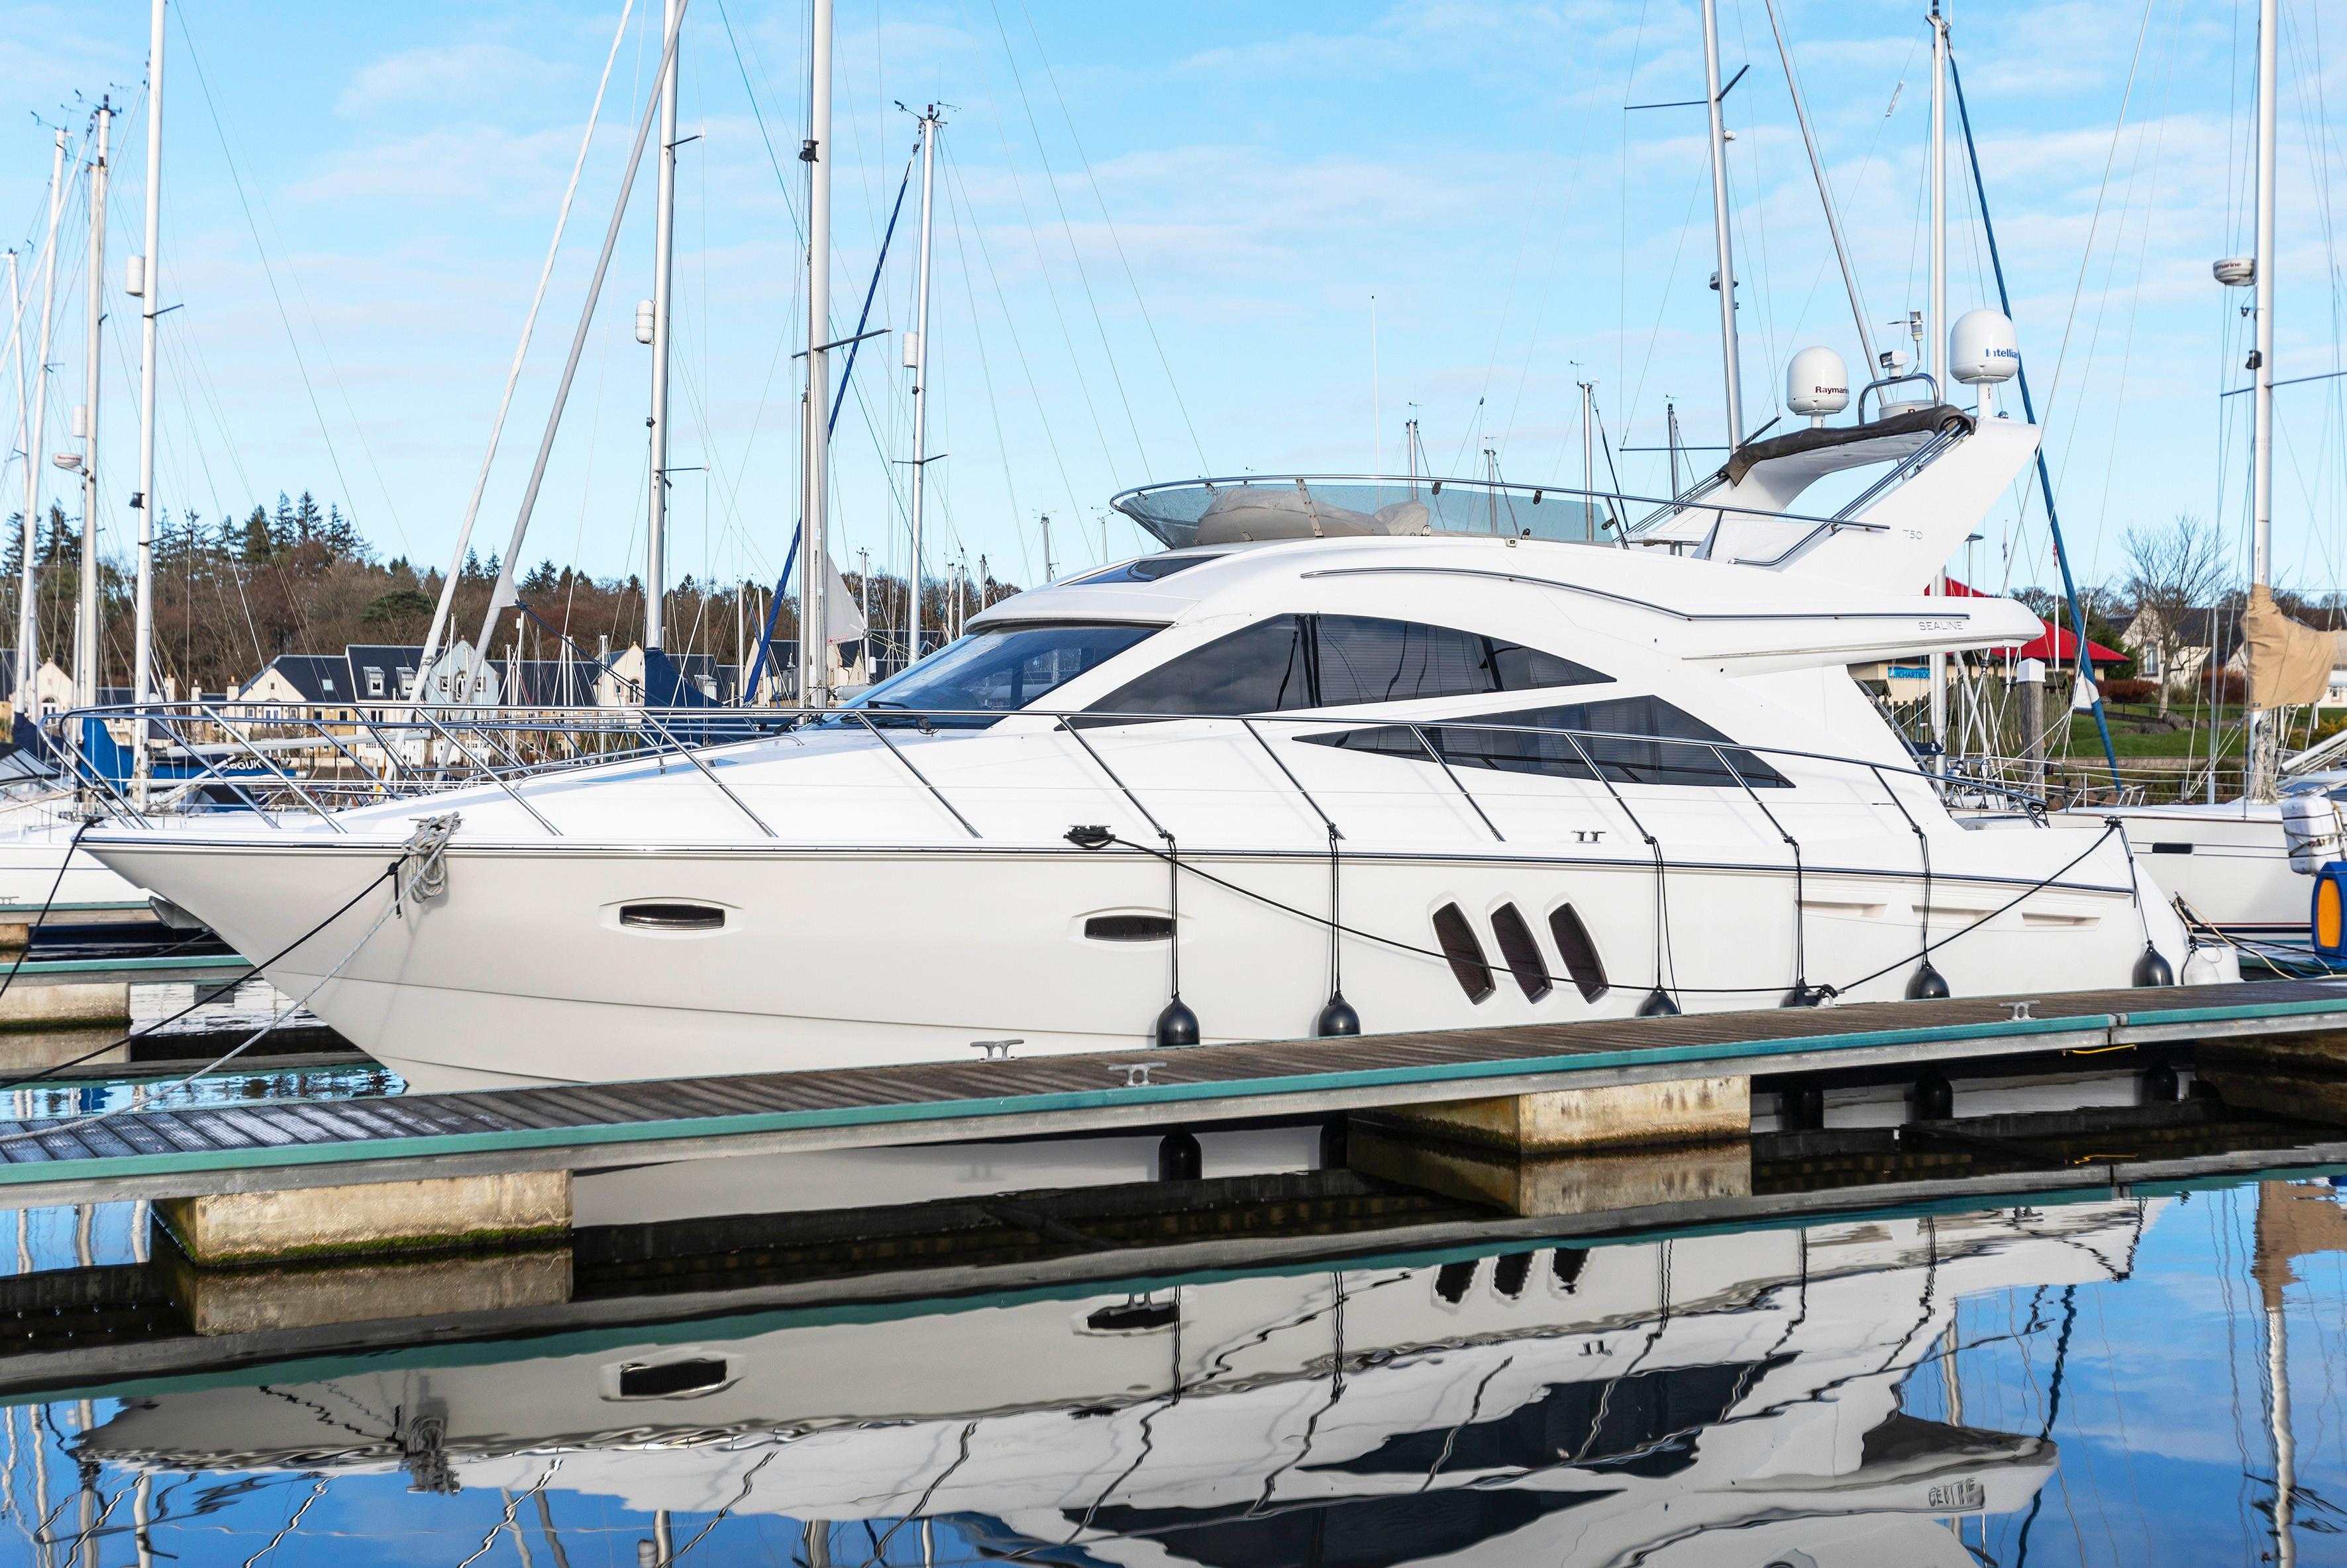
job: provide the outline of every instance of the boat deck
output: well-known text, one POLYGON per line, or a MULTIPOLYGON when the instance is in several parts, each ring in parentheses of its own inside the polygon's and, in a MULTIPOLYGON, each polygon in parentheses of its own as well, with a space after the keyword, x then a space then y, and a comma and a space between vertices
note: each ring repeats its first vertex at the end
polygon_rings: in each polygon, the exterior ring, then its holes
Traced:
POLYGON ((729 1155, 1141 1130, 1267 1117, 1304 1117, 1412 1104, 1708 1076, 1921 1068, 1976 1059, 2161 1045, 2229 1038, 2347 1030, 2347 982, 2323 980, 1754 1011, 928 1064, 344 1100, 261 1102, 128 1112, 95 1122, 0 1121, 0 1200, 21 1205, 270 1190, 522 1171, 574 1170, 729 1155))

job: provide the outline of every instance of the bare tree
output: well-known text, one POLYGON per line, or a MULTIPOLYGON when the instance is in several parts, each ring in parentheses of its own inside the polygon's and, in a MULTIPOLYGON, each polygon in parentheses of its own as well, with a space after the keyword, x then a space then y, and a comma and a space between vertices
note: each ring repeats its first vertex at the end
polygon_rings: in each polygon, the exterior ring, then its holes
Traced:
POLYGON ((2189 641, 2187 622, 2192 611, 2209 608, 2230 586, 2223 543, 2216 528, 2188 514, 2179 514, 2170 527, 2127 530, 2126 544, 2130 564, 2126 591, 2135 603, 2136 618, 2131 630, 2138 648, 2157 655, 2160 712, 2167 713, 2178 658, 2189 641))

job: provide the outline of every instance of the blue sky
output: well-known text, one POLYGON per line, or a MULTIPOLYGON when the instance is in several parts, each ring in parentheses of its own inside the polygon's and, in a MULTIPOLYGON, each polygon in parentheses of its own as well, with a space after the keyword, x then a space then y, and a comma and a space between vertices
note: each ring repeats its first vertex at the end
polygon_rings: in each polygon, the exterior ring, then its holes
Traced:
MULTIPOLYGON (((1699 443, 1722 427, 1702 114, 1624 105, 1701 96, 1700 34, 1692 4, 1097 6, 1013 0, 839 0, 835 319, 853 322, 915 133, 896 102, 947 101, 933 320, 934 572, 957 550, 1020 582, 1040 575, 1045 513, 1061 569, 1137 546, 1103 504, 1121 487, 1216 473, 1399 467, 1403 420, 1417 415, 1435 469, 1472 472, 1487 442, 1508 477, 1577 481, 1583 376, 1616 447, 1659 445, 1666 398, 1699 443)), ((160 499, 217 516, 304 486, 353 512, 386 553, 441 558, 455 537, 620 6, 540 1, 355 7, 174 0, 167 77, 166 359, 160 499)), ((2193 511, 2243 537, 2247 399, 2216 397, 2241 379, 2249 330, 2208 263, 2246 250, 2254 4, 1961 4, 1954 31, 2064 514, 2086 578, 2117 574, 2125 528, 2193 511)), ((686 26, 679 214, 673 569, 771 578, 794 517, 805 5, 695 0, 686 26)), ((0 8, 0 235, 37 238, 50 122, 80 134, 99 92, 128 102, 110 210, 103 518, 126 518, 135 421, 136 322, 118 289, 143 200, 145 5, 133 0, 0 8)), ((1783 13, 1879 335, 1922 297, 1928 37, 1916 5, 1787 2, 1783 13)), ((1752 67, 1728 100, 1748 425, 1777 415, 1785 360, 1811 341, 1859 356, 1761 0, 1721 0, 1725 68, 1752 67)), ((624 573, 641 555, 647 354, 632 341, 633 302, 650 292, 650 179, 641 181, 525 554, 624 573)), ((2329 198, 2342 151, 2324 97, 2346 67, 2310 0, 2284 4, 2280 374, 2332 370, 2341 332, 2329 198)), ((508 529, 659 46, 641 5, 628 28, 569 233, 483 509, 484 555, 508 529)), ((874 340, 835 443, 841 560, 901 569, 907 400, 893 343, 874 340)), ((2347 572, 2338 521, 2347 429, 2344 381, 2285 389, 2277 492, 2280 576, 2323 590, 2347 572)), ((2016 585, 2050 580, 2041 505, 2015 497, 1988 522, 1975 576, 2016 585)), ((45 452, 66 446, 62 409, 82 399, 79 200, 58 252, 67 272, 45 452)), ((1952 307, 1992 302, 1984 251, 1959 168, 1952 307)), ((911 247, 901 235, 874 303, 874 325, 910 325, 911 247)), ((1664 487, 1660 456, 1618 456, 1628 488, 1664 487)))

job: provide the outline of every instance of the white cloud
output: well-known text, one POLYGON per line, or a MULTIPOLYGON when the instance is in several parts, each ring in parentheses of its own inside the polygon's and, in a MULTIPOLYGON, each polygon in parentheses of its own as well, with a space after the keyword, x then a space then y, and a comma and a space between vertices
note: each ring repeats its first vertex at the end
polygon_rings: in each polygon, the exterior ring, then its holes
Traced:
POLYGON ((336 99, 336 113, 353 117, 373 116, 439 105, 462 105, 472 110, 484 99, 507 99, 518 92, 552 85, 568 77, 570 67, 496 42, 473 42, 405 50, 371 63, 358 71, 336 99))

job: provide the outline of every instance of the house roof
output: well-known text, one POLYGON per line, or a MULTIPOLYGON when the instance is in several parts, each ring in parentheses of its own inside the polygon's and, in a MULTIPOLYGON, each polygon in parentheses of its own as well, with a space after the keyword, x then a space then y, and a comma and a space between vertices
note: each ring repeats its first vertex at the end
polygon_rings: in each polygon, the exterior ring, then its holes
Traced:
MULTIPOLYGON (((276 670, 304 702, 337 703, 405 696, 401 675, 415 676, 423 653, 420 645, 359 644, 347 646, 343 655, 284 654, 272 661, 262 672, 276 670), (367 679, 369 671, 381 671, 382 691, 374 690, 367 679)), ((506 702, 539 706, 593 705, 603 668, 591 660, 491 660, 487 661, 506 702)), ((683 677, 696 684, 713 682, 718 702, 733 702, 741 682, 737 665, 718 663, 711 653, 671 656, 683 677)), ((12 652, 0 649, 0 692, 11 688, 12 652)))
POLYGON ((255 683, 273 671, 292 687, 301 700, 313 702, 338 702, 353 701, 356 696, 347 663, 339 656, 291 653, 278 655, 254 680, 255 683))
MULTIPOLYGON (((2040 618, 2041 635, 2009 651, 2014 659, 2034 660, 2067 666, 2076 662, 2077 635, 2068 628, 2058 628, 2040 618)), ((2096 664, 2127 663, 2130 655, 2089 640, 2087 644, 2089 660, 2096 664)), ((1946 579, 1946 592, 1952 597, 1989 597, 1952 578, 1946 579)))

